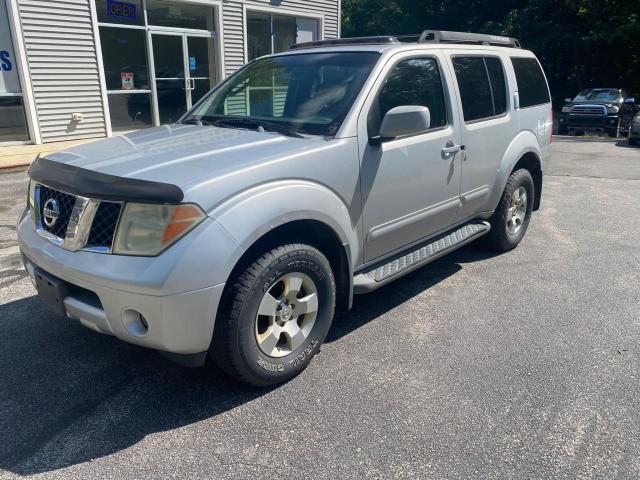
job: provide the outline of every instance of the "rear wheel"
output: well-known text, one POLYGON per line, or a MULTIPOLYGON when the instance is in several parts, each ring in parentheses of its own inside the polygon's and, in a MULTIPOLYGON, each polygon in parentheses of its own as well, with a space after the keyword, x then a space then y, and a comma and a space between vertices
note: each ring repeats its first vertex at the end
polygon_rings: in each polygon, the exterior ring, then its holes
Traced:
POLYGON ((332 321, 335 305, 335 281, 329 262, 321 252, 312 246, 301 244, 291 244, 276 248, 262 255, 241 273, 225 294, 220 315, 216 322, 211 350, 211 355, 218 366, 229 375, 252 386, 266 386, 284 382, 301 372, 319 350, 327 334, 332 321))
POLYGON ((628 140, 628 144, 632 146, 637 145, 637 140, 634 138, 629 138, 628 140))
POLYGON ((510 250, 516 247, 525 235, 530 220, 533 207, 535 190, 533 180, 529 171, 525 169, 519 169, 511 174, 507 182, 503 194, 496 210, 490 219, 491 230, 487 236, 487 241, 490 247, 502 251, 510 250))

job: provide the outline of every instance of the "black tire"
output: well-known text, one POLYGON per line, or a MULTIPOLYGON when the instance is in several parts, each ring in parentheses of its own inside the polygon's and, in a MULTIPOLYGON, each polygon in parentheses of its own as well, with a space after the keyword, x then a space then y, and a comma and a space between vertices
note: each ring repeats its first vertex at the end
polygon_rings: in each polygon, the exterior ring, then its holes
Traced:
POLYGON ((334 315, 336 291, 334 276, 327 258, 316 248, 303 244, 289 244, 274 249, 262 255, 241 273, 223 295, 221 310, 216 321, 210 354, 218 367, 230 376, 248 385, 263 387, 285 382, 304 370, 320 348, 329 330, 334 315), (292 272, 304 274, 312 280, 317 290, 318 307, 314 323, 304 343, 286 356, 274 357, 265 354, 258 343, 257 336, 258 309, 264 295, 272 290, 285 275, 292 272))
POLYGON ((566 127, 558 127, 558 135, 568 135, 569 131, 566 127))
POLYGON ((609 137, 614 138, 619 138, 618 129, 607 129, 607 133, 609 137))
POLYGON ((635 138, 629 138, 628 140, 628 144, 631 146, 633 146, 637 145, 637 142, 635 138))
POLYGON ((529 171, 525 169, 519 169, 511 174, 507 182, 498 206, 489 221, 491 225, 491 229, 489 233, 486 237, 486 245, 493 249, 500 251, 507 251, 516 247, 520 242, 524 236, 529 224, 535 198, 535 190, 533 180, 529 171), (508 230, 507 219, 512 200, 513 194, 521 186, 526 190, 527 196, 526 213, 521 225, 517 232, 512 234, 508 230))

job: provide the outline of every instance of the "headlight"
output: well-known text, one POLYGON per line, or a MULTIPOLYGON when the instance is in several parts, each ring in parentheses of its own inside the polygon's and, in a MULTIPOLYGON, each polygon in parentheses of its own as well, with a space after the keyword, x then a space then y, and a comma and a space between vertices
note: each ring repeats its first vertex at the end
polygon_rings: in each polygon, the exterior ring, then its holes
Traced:
POLYGON ((613 106, 607 106, 607 113, 610 114, 615 114, 619 112, 619 107, 613 106))
POLYGON ((155 256, 174 243, 204 220, 206 216, 199 206, 192 204, 162 205, 126 203, 117 231, 113 250, 114 254, 149 256, 155 256))
POLYGON ((571 108, 573 107, 570 106, 566 106, 562 107, 562 113, 567 113, 571 112, 571 108))

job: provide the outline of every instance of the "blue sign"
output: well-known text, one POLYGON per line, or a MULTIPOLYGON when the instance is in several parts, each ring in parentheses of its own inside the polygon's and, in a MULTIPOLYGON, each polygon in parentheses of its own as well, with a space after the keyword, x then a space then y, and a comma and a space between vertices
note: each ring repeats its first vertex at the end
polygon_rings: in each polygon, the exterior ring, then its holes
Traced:
POLYGON ((0 71, 4 70, 5 71, 12 71, 13 68, 11 60, 11 56, 10 52, 6 51, 0 51, 0 71))
POLYGON ((189 57, 190 69, 191 71, 195 71, 196 69, 196 57, 189 57))
POLYGON ((108 10, 107 13, 109 17, 110 17, 128 20, 137 20, 137 6, 136 4, 124 2, 116 0, 108 0, 107 5, 108 10))

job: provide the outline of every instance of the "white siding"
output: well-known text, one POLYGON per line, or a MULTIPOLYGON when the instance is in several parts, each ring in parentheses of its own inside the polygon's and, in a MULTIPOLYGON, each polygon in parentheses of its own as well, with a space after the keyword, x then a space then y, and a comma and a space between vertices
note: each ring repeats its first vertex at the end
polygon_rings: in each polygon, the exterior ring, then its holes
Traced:
POLYGON ((105 118, 100 87, 100 82, 89 0, 18 0, 19 11, 36 109, 43 142, 98 137, 104 137, 106 133, 105 118), (77 124, 72 121, 72 113, 83 113, 84 121, 77 124))
MULTIPOLYGON (((265 7, 274 7, 270 0, 230 0, 223 3, 223 16, 225 67, 227 76, 232 73, 244 64, 245 58, 243 33, 245 28, 243 14, 243 2, 250 11, 252 6, 265 7)), ((340 0, 282 0, 274 10, 281 6, 283 13, 289 13, 293 11, 301 17, 308 15, 324 15, 324 39, 337 38, 339 34, 339 20, 340 0)))

